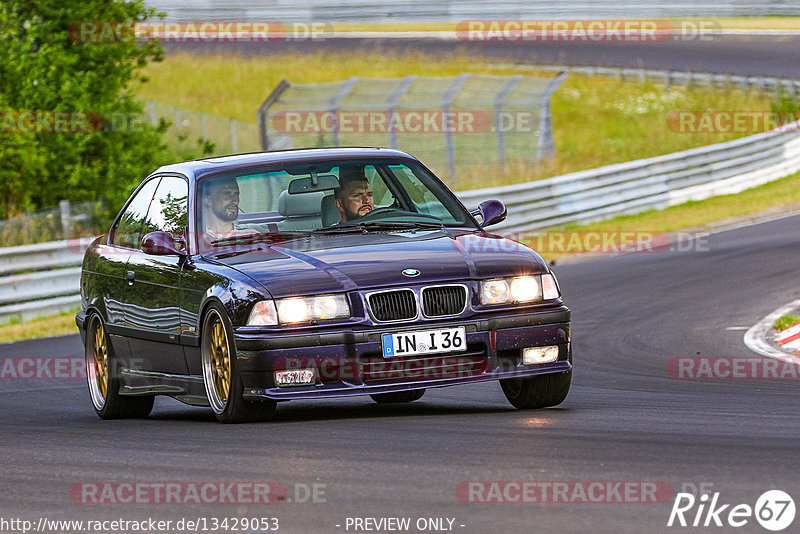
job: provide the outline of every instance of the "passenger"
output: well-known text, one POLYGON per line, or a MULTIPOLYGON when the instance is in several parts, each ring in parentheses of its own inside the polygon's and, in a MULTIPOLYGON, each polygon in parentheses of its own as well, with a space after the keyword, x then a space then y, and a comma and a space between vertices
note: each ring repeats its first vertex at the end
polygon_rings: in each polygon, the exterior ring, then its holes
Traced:
POLYGON ((210 241, 230 236, 254 232, 238 225, 240 190, 234 177, 214 180, 205 184, 202 197, 203 213, 203 218, 205 229, 206 239, 210 241))
POLYGON ((353 167, 342 167, 340 170, 340 186, 334 192, 335 204, 340 213, 342 218, 342 222, 358 219, 370 212, 374 210, 374 203, 373 192, 368 181, 363 172, 363 168, 353 167))

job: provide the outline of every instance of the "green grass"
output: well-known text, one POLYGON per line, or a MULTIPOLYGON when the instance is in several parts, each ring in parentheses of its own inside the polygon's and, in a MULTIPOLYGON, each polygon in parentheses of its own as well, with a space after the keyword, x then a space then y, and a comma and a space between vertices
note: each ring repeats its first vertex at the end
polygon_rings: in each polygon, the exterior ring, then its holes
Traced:
POLYGON ((792 326, 800 322, 800 316, 791 314, 780 317, 773 326, 773 329, 777 331, 783 330, 792 326))
MULTIPOLYGON (((690 148, 726 141, 746 134, 701 134, 677 133, 670 129, 668 121, 671 112, 682 110, 728 110, 769 111, 772 104, 769 97, 755 92, 679 87, 667 91, 662 84, 570 75, 552 99, 552 117, 556 157, 536 164, 511 161, 506 169, 477 165, 472 172, 460 173, 457 189, 468 189, 524 182, 550 176, 674 152, 690 148)), ((494 60, 463 53, 431 56, 423 53, 393 54, 366 50, 362 53, 267 54, 259 57, 215 54, 195 55, 184 52, 168 54, 165 62, 148 65, 145 71, 150 81, 131 87, 140 98, 251 123, 256 123, 256 111, 274 87, 283 79, 299 84, 340 81, 353 76, 391 78, 413 75, 440 77, 455 76, 465 72, 508 76, 518 74, 552 77, 553 73, 543 73, 524 65, 500 65, 494 60)), ((431 133, 410 138, 402 147, 414 153, 414 144, 430 143, 431 133)), ((440 162, 428 162, 439 175, 447 176, 440 162)), ((458 153, 472 155, 472 150, 465 145, 458 153)))
POLYGON ((78 309, 75 309, 70 311, 59 314, 43 317, 23 322, 17 320, 13 320, 6 324, 0 325, 0 343, 4 343, 21 340, 62 335, 74 333, 79 333, 75 321, 75 315, 78 309))

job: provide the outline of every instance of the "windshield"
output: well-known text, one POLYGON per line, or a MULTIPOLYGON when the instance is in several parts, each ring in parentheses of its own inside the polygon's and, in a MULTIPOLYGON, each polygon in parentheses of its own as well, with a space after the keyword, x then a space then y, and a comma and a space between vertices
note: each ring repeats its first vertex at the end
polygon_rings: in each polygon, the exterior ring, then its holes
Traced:
POLYGON ((447 227, 475 227, 474 221, 460 205, 451 192, 419 164, 406 161, 374 160, 349 160, 338 162, 326 162, 270 168, 257 172, 250 170, 236 174, 216 175, 200 181, 198 189, 198 225, 203 235, 200 246, 207 251, 238 241, 268 240, 272 237, 283 239, 315 233, 331 233, 366 232, 390 229, 425 229, 447 227))

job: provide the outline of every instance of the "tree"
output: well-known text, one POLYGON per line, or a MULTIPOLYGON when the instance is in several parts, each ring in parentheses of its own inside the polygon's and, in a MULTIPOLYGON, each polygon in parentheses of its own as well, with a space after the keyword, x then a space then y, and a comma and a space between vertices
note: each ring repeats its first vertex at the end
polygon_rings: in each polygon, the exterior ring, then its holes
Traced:
POLYGON ((52 206, 62 199, 81 201, 105 198, 111 211, 116 211, 135 185, 164 160, 165 147, 161 139, 166 124, 152 126, 143 121, 143 110, 128 88, 133 80, 142 79, 140 71, 148 62, 163 60, 163 50, 157 41, 137 42, 131 31, 117 32, 116 38, 93 40, 75 31, 83 22, 106 21, 109 28, 131 28, 132 24, 156 16, 155 9, 146 7, 142 1, 100 0, 4 0, 0 6, 0 118, 0 217, 10 216, 23 209, 52 206), (36 124, 33 132, 22 132, 23 116, 34 117, 25 124, 36 124), (57 117, 66 117, 65 127, 60 130, 53 127, 57 117))

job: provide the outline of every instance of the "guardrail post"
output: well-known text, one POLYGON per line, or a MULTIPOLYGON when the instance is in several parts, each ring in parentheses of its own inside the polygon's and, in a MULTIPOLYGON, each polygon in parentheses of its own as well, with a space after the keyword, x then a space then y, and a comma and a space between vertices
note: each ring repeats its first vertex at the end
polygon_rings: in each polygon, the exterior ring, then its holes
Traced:
POLYGON ((516 75, 509 80, 497 95, 494 102, 494 106, 496 119, 498 160, 499 164, 505 166, 505 134, 503 125, 502 106, 506 98, 520 80, 523 78, 522 75, 516 75))
POLYGON ((568 75, 562 71, 550 82, 540 100, 541 106, 539 126, 539 140, 537 146, 537 153, 536 158, 538 162, 545 157, 550 157, 554 155, 554 148, 553 133, 551 117, 550 100, 552 95, 560 86, 568 75))
POLYGON ((355 84, 359 81, 359 77, 352 77, 344 83, 339 90, 329 102, 328 106, 329 112, 332 116, 332 122, 333 126, 332 133, 333 142, 334 146, 339 146, 339 127, 337 113, 341 102, 352 89, 355 84))
POLYGON ((232 151, 234 153, 238 153, 238 144, 236 128, 236 121, 230 118, 229 122, 232 151))
POLYGON ((291 85, 291 84, 283 78, 276 87, 268 96, 259 108, 257 114, 259 131, 260 145, 262 151, 269 151, 269 143, 268 120, 269 109, 291 85))
MULTIPOLYGON (((457 77, 453 84, 448 88, 442 100, 442 106, 443 116, 447 116, 449 112, 450 106, 454 97, 471 75, 468 73, 464 73, 457 77)), ((453 134, 448 128, 445 132, 446 148, 447 164, 449 176, 453 182, 453 187, 456 187, 456 175, 453 134)))
POLYGON ((394 119, 395 111, 395 107, 400 98, 406 93, 410 86, 417 77, 416 75, 410 75, 403 79, 395 89, 389 96, 386 101, 389 123, 389 135, 390 147, 396 149, 398 148, 398 142, 394 119))
POLYGON ((71 217, 70 204, 69 200, 61 200, 59 203, 60 211, 60 215, 63 234, 65 240, 69 239, 71 232, 71 217))

